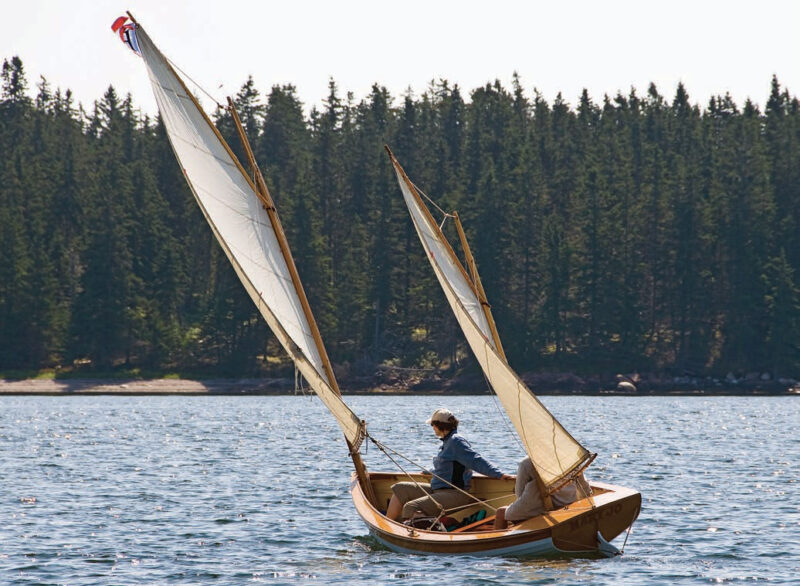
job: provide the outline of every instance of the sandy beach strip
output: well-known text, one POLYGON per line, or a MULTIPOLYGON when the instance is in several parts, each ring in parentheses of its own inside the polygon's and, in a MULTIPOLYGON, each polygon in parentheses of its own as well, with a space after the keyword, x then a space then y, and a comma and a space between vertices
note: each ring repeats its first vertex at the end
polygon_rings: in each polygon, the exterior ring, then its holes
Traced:
POLYGON ((221 379, 216 380, 156 379, 149 380, 123 379, 116 380, 104 379, 46 379, 6 380, 0 379, 0 395, 160 395, 227 395, 250 394, 293 394, 294 388, 292 381, 285 379, 221 379))

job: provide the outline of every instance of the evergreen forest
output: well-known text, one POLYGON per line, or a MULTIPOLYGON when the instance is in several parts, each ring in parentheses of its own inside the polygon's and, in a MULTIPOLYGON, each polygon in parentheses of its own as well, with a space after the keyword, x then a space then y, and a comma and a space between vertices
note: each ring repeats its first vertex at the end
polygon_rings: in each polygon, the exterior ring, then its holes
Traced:
MULTIPOLYGON (((669 97, 654 87, 596 99, 584 92, 573 104, 561 96, 550 102, 515 78, 511 88, 494 81, 467 93, 449 81, 432 82, 424 93, 393 96, 378 84, 359 102, 331 81, 322 105, 307 110, 291 84, 260 91, 253 79, 246 79, 234 100, 276 204, 330 356, 343 376, 367 376, 385 367, 448 370, 476 368, 416 236, 383 145, 388 144, 417 186, 446 211, 459 211, 510 362, 517 371, 586 373, 644 371, 699 375, 756 372, 776 377, 800 377, 800 101, 775 79, 765 81, 764 108, 723 95, 696 105, 682 85, 669 97)), ((292 369, 214 239, 183 178, 159 119, 142 114, 130 96, 119 96, 112 86, 91 107, 76 104, 70 92, 54 88, 42 77, 31 87, 20 58, 3 60, 0 125, 0 373, 49 369, 85 372, 189 373, 206 376, 287 376, 292 369)), ((235 152, 242 154, 229 114, 220 109, 211 115, 235 152)), ((453 221, 445 221, 445 231, 460 252, 453 221)))

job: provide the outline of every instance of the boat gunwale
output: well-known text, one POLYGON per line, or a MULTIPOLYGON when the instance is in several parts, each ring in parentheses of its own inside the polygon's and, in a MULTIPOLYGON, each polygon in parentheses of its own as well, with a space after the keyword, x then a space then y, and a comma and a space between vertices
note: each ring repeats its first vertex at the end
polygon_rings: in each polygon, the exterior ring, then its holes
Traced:
MULTIPOLYGON (((496 550, 503 550, 553 538, 553 529, 571 521, 578 521, 600 509, 604 509, 615 502, 626 501, 641 494, 634 489, 592 481, 591 486, 603 492, 580 500, 567 506, 527 520, 503 530, 489 530, 448 533, 411 528, 399 522, 388 519, 371 503, 366 499, 354 473, 351 477, 350 491, 357 512, 372 533, 384 544, 420 553, 489 553, 496 550), (542 522, 547 523, 546 527, 541 526, 542 522), (586 507, 587 500, 592 506, 586 507)), ((398 476, 392 472, 370 472, 371 479, 385 479, 398 476)), ((592 549, 569 551, 559 550, 554 544, 552 552, 574 553, 593 551, 592 549)), ((630 523, 638 517, 638 509, 630 523)))

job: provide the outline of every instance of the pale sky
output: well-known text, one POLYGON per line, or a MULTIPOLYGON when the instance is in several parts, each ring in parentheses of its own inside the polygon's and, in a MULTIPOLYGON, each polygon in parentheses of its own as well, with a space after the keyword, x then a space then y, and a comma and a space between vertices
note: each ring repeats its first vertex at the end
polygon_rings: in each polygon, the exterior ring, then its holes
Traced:
POLYGON ((705 107, 710 96, 729 92, 741 107, 747 97, 764 106, 773 73, 793 95, 800 94, 800 0, 717 0, 608 1, 402 0, 253 1, 229 0, 180 2, 171 0, 0 0, 0 60, 20 55, 33 94, 40 75, 46 76, 52 87, 69 88, 88 110, 112 84, 121 96, 131 92, 137 107, 154 114, 155 103, 143 64, 109 29, 114 19, 129 9, 168 58, 221 101, 238 90, 250 74, 263 96, 273 84, 293 83, 307 108, 322 104, 331 76, 338 84, 341 96, 351 90, 358 101, 367 95, 373 82, 385 86, 396 99, 410 87, 418 96, 433 79, 445 78, 467 92, 497 78, 509 89, 516 70, 529 97, 536 87, 549 102, 560 91, 572 106, 586 87, 594 101, 634 87, 643 96, 651 80, 670 101, 680 80, 686 87, 692 102, 705 107))

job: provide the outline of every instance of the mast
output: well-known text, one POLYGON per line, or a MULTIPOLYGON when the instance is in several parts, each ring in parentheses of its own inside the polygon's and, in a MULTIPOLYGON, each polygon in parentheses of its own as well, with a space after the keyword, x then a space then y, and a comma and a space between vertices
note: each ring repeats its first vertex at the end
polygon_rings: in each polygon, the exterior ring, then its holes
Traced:
POLYGON ((287 240, 272 199, 262 174, 256 162, 250 145, 231 97, 227 97, 229 108, 242 144, 255 178, 256 188, 256 194, 261 201, 267 213, 278 241, 282 254, 290 272, 292 282, 296 290, 318 351, 322 360, 329 383, 336 393, 342 396, 318 328, 289 248, 287 240))
POLYGON ((450 256, 465 278, 469 281, 470 279, 454 251, 441 231, 438 227, 438 223, 433 217, 427 207, 422 200, 416 187, 407 176, 404 170, 399 164, 388 145, 383 145, 388 154, 393 165, 400 173, 404 181, 415 198, 419 206, 430 222, 437 230, 450 256))
POLYGON ((499 355, 507 362, 506 356, 504 352, 492 313, 490 305, 487 298, 478 273, 476 264, 470 248, 461 222, 458 213, 454 212, 453 214, 456 226, 472 279, 472 283, 484 314, 489 325, 496 349, 499 355))
MULTIPOLYGON (((228 105, 238 134, 254 176, 256 187, 255 191, 268 215, 285 261, 289 269, 292 281, 299 298, 319 354, 323 362, 323 366, 331 387, 340 397, 341 393, 332 366, 312 312, 295 264, 283 229, 271 196, 265 181, 256 161, 233 101, 228 97, 228 105)), ((377 506, 376 498, 365 466, 358 450, 345 438, 355 469, 359 483, 367 498, 371 503, 377 506)))
POLYGON ((476 296, 480 303, 482 311, 488 323, 496 350, 503 360, 507 361, 491 311, 491 307, 486 297, 471 250, 467 241, 458 213, 454 211, 453 216, 471 275, 471 277, 467 275, 466 271, 446 238, 419 195, 418 191, 399 164, 388 146, 383 145, 389 155, 394 167, 399 171, 402 177, 417 201, 420 208, 427 216, 432 226, 436 228, 455 265, 459 267, 466 281, 471 283, 476 296))

